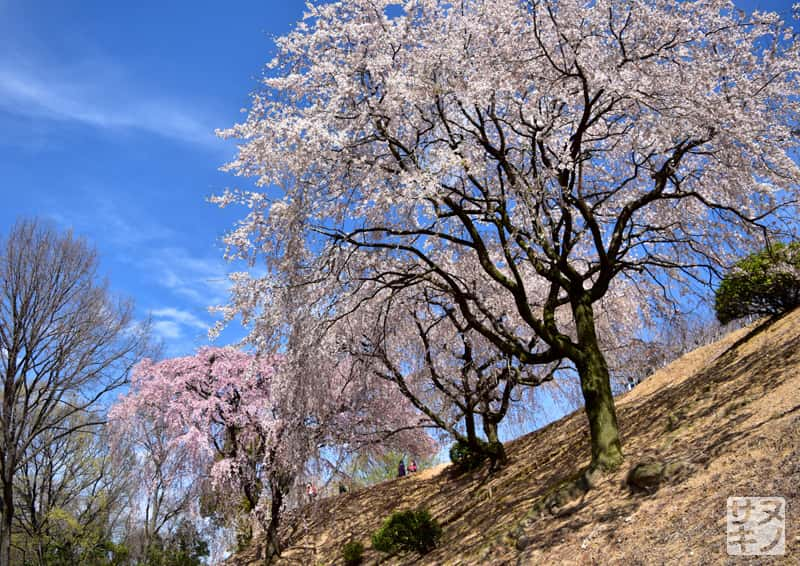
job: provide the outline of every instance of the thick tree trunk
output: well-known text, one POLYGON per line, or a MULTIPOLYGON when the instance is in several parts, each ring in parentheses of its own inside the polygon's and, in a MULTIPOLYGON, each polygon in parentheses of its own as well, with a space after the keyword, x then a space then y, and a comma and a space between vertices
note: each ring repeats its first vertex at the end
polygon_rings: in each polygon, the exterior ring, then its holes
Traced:
MULTIPOLYGON (((161 494, 161 488, 157 486, 152 495, 147 502, 145 513, 144 528, 144 541, 143 550, 145 556, 149 556, 154 543, 159 512, 159 502, 161 494)), ((160 481, 158 485, 162 485, 160 481)))
POLYGON ((599 347, 594 324, 593 310, 589 300, 587 298, 573 304, 573 312, 575 319, 581 356, 575 362, 580 378, 585 405, 585 411, 589 421, 592 459, 590 466, 592 470, 598 469, 606 471, 615 469, 623 462, 623 456, 609 374, 607 363, 599 347))
POLYGON ((246 511, 249 513, 251 511, 256 507, 260 497, 260 493, 258 487, 254 481, 247 481, 243 488, 245 500, 246 500, 248 507, 246 511))
POLYGON ((484 416, 483 423, 484 433, 486 434, 488 443, 486 448, 491 462, 491 470, 493 471, 504 466, 507 462, 507 456, 503 444, 499 441, 498 430, 498 423, 487 419, 484 416))
POLYGON ((479 448, 479 443, 476 431, 475 421, 474 417, 474 413, 470 410, 465 413, 465 426, 467 438, 467 442, 469 446, 475 449, 479 448))
POLYGON ((278 485, 273 485, 271 489, 270 518, 266 533, 266 549, 265 562, 269 563, 276 558, 280 556, 281 548, 278 529, 279 530, 281 511, 283 503, 283 493, 278 485))
POLYGON ((2 521, 0 525, 0 566, 10 566, 11 544, 10 546, 13 520, 13 475, 12 478, 3 478, 2 511, 2 521))

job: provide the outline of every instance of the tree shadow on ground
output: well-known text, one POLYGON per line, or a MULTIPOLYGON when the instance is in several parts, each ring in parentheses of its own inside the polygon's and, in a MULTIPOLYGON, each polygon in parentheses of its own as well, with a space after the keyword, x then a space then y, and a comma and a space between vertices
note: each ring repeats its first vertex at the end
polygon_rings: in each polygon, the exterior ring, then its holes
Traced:
POLYGON ((387 557, 369 549, 369 537, 393 511, 426 506, 445 529, 440 548, 425 556, 425 563, 448 563, 456 551, 463 564, 516 561, 515 543, 521 531, 531 538, 529 549, 545 549, 562 543, 577 532, 598 531, 597 537, 611 536, 613 525, 634 514, 644 503, 657 500, 659 493, 632 493, 624 483, 627 468, 643 460, 682 461, 692 464, 689 475, 679 478, 682 483, 742 442, 770 427, 771 423, 800 412, 800 406, 786 407, 772 414, 756 413, 752 406, 790 378, 784 368, 800 366, 800 332, 786 332, 777 338, 764 338, 784 319, 778 318, 759 323, 725 346, 721 353, 683 381, 671 382, 668 375, 655 391, 647 395, 619 400, 618 415, 627 459, 623 469, 601 481, 598 486, 551 513, 532 514, 535 505, 567 479, 576 477, 589 464, 588 430, 581 410, 541 429, 507 444, 508 465, 489 476, 484 468, 456 476, 446 474, 424 479, 412 476, 383 482, 379 485, 322 500, 297 511, 291 525, 282 532, 291 545, 279 563, 292 564, 341 563, 341 547, 349 540, 363 541, 367 547, 365 564, 416 564, 418 555, 387 557))

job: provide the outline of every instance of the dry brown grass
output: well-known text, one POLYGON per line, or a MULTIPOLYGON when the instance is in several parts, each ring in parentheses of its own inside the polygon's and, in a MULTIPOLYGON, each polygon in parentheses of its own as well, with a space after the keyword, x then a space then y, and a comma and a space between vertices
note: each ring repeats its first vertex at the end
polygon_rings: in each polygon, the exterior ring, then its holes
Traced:
MULTIPOLYGON (((534 505, 565 480, 576 476, 588 463, 588 433, 583 412, 575 413, 508 444, 510 465, 491 477, 483 470, 455 478, 448 468, 386 482, 363 490, 323 500, 300 511, 284 534, 291 541, 279 564, 342 564, 341 547, 351 538, 366 544, 365 564, 625 564, 800 564, 800 372, 800 310, 775 321, 759 322, 689 354, 661 370, 617 401, 626 457, 625 465, 583 496, 550 513, 533 514, 534 505), (725 555, 725 509, 728 496, 779 495, 787 499, 787 555, 747 562, 725 555), (441 546, 425 557, 410 555, 389 558, 369 548, 370 535, 392 511, 425 505, 445 528, 441 546), (624 480, 631 465, 650 459, 686 462, 690 470, 683 478, 650 494, 631 493, 624 480), (522 535, 531 543, 520 552, 515 545, 522 535)), ((255 564, 256 546, 230 563, 255 564)))

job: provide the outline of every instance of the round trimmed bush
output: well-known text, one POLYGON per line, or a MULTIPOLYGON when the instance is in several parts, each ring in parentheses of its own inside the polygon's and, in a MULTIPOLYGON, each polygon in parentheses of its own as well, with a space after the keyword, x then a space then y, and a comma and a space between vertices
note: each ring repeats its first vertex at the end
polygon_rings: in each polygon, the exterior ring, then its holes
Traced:
POLYGON ((715 296, 715 307, 716 315, 720 323, 725 324, 748 315, 758 315, 763 316, 779 314, 800 306, 800 242, 795 242, 787 245, 779 243, 759 252, 750 255, 736 263, 732 269, 724 276, 715 296))
POLYGON ((362 563, 363 559, 364 545, 358 541, 350 541, 343 546, 343 558, 346 566, 357 566, 362 563))
POLYGON ((472 446, 465 442, 459 440, 451 447, 449 453, 451 461, 459 471, 469 471, 477 468, 485 462, 488 457, 488 452, 487 448, 483 442, 479 440, 479 447, 472 446))
POLYGON ((425 554, 435 548, 442 534, 442 530, 437 521, 424 509, 395 512, 386 520, 381 528, 372 535, 372 545, 376 550, 392 554, 404 551, 414 551, 421 554, 425 554))

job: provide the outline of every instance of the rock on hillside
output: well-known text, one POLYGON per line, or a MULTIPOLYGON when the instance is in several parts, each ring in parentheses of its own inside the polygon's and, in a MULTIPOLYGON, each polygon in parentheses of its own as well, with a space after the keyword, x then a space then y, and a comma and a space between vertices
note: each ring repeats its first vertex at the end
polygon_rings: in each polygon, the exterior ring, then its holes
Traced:
MULTIPOLYGON (((438 474, 411 476, 325 500, 299 510, 284 532, 290 543, 279 564, 342 564, 342 546, 351 539, 365 543, 365 564, 440 564, 444 565, 499 564, 698 564, 746 563, 726 555, 726 499, 731 496, 783 496, 787 503, 786 555, 755 559, 758 564, 800 564, 800 309, 775 321, 762 321, 690 353, 656 373, 617 401, 627 461, 618 472, 593 481, 596 485, 586 493, 575 480, 589 461, 588 432, 583 413, 577 412, 508 444, 510 466, 490 478, 484 470, 454 478, 447 467, 438 474), (415 554, 388 557, 369 548, 370 535, 392 511, 426 505, 445 529, 440 547, 424 557, 415 554)), ((257 564, 258 540, 252 547, 228 562, 233 565, 257 564)))

